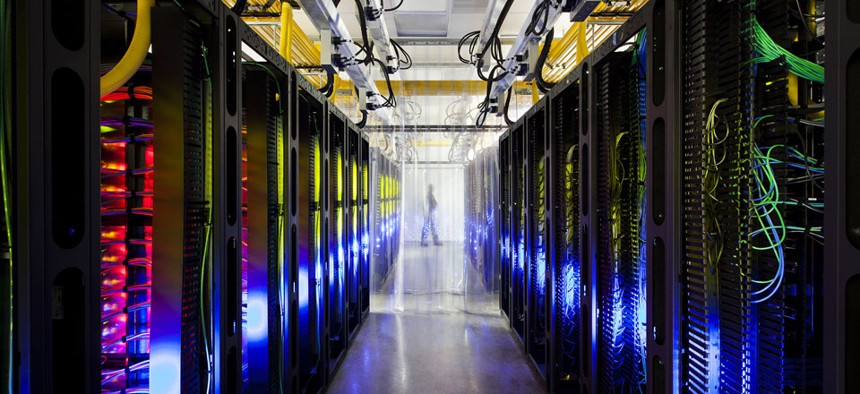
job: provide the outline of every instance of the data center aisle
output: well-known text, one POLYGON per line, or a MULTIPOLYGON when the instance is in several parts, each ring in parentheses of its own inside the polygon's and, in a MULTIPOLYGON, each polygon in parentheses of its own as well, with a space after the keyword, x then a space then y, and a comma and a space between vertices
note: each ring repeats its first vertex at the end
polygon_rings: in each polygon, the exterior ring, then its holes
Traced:
POLYGON ((538 376, 531 366, 496 307, 492 308, 490 300, 482 295, 469 296, 469 290, 475 284, 463 283, 459 290, 444 291, 444 283, 469 282, 471 265, 463 265, 464 247, 462 243, 451 242, 425 248, 409 243, 405 245, 399 262, 387 276, 380 292, 374 294, 369 318, 356 336, 347 356, 329 389, 328 393, 541 393, 545 391, 538 376))

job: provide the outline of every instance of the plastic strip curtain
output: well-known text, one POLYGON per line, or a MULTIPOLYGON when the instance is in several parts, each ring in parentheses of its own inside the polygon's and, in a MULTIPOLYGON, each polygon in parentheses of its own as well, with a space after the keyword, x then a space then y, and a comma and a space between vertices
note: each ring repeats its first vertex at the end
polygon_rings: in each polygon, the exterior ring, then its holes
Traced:
MULTIPOLYGON (((504 118, 488 115, 484 128, 475 128, 478 104, 484 100, 485 85, 474 82, 474 68, 426 68, 417 66, 391 77, 398 106, 393 111, 393 122, 383 127, 371 112, 365 131, 372 147, 369 161, 372 172, 370 183, 369 243, 372 301, 372 312, 417 313, 450 313, 461 312, 498 314, 499 264, 497 217, 498 209, 498 138, 504 129, 504 118)), ((524 89, 513 94, 509 117, 516 120, 531 104, 531 92, 524 89)), ((405 48, 415 59, 432 58, 432 48, 410 46, 405 48)), ((335 101, 343 108, 355 108, 349 99, 336 96, 335 101)), ((382 95, 388 94, 388 86, 380 86, 382 95)), ((355 110, 351 118, 361 120, 361 115, 355 110)), ((378 70, 374 70, 377 80, 384 81, 378 70)), ((337 95, 345 94, 347 89, 339 89, 337 95)))

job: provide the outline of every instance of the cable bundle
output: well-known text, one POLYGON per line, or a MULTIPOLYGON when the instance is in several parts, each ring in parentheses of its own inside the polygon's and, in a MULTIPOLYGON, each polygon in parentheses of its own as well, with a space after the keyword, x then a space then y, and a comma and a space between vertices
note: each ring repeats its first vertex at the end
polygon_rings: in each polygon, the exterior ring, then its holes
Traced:
POLYGON ((145 376, 149 367, 150 299, 152 259, 152 229, 154 173, 153 126, 151 121, 124 115, 140 111, 138 107, 146 107, 152 99, 152 88, 141 87, 123 87, 102 97, 104 115, 101 119, 101 247, 101 274, 100 293, 102 298, 101 313, 101 381, 103 390, 132 392, 143 389, 146 384, 145 376))
POLYGON ((802 78, 824 84, 825 76, 824 67, 797 56, 778 45, 771 38, 757 20, 754 20, 753 31, 754 37, 753 42, 753 46, 759 57, 752 60, 755 63, 764 63, 773 61, 778 59, 782 59, 792 73, 802 78))

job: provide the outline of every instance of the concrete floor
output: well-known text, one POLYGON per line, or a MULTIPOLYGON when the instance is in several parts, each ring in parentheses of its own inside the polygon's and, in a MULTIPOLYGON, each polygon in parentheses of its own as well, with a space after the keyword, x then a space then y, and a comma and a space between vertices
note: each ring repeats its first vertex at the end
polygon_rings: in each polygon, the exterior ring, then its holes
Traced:
MULTIPOLYGON (((363 327, 354 339, 346 356, 329 389, 329 393, 521 393, 545 393, 542 381, 529 363, 521 347, 513 337, 504 318, 498 313, 473 314, 451 308, 407 308, 399 313, 380 306, 391 303, 383 300, 394 296, 386 293, 377 293, 375 305, 363 327)), ((422 298, 419 302, 408 298, 423 296, 418 294, 405 294, 407 305, 425 304, 422 298)), ((405 259, 404 266, 408 269, 415 259, 405 259)))

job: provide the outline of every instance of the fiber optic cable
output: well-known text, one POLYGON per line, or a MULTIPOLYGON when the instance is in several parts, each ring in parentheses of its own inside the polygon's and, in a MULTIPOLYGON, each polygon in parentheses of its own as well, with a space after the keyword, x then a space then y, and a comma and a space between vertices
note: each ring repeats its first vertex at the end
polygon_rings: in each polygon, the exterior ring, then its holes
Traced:
POLYGON ((791 72, 796 75, 802 78, 824 84, 825 74, 824 67, 797 56, 775 43, 755 18, 753 21, 753 47, 760 56, 751 60, 755 63, 762 63, 774 61, 780 59, 784 61, 791 72))

